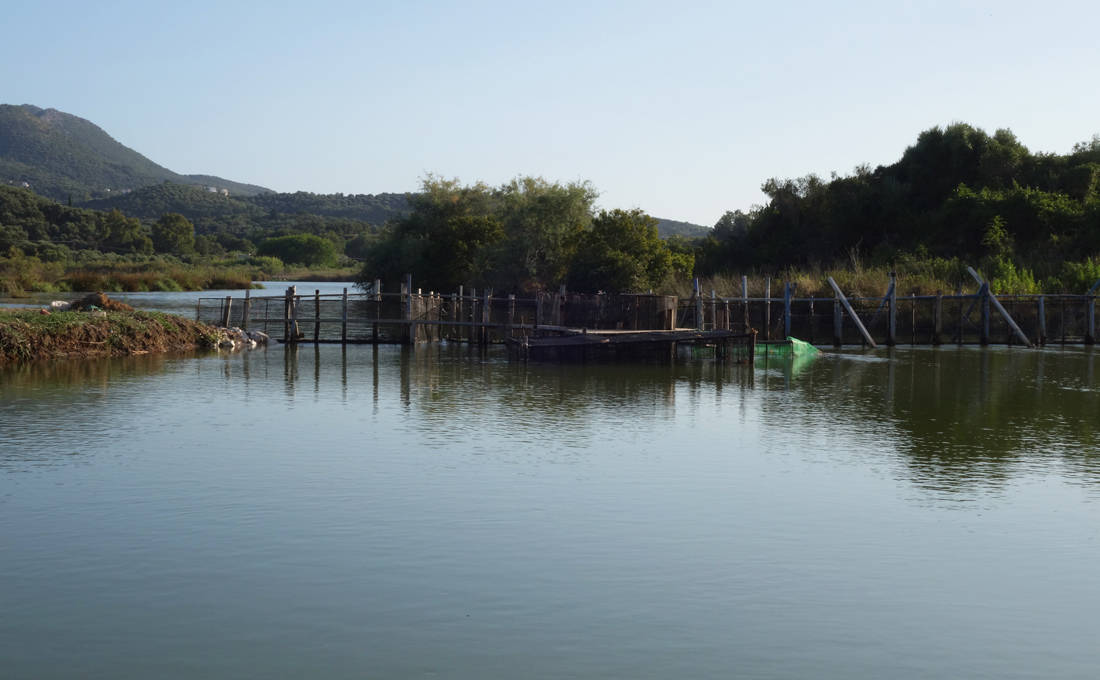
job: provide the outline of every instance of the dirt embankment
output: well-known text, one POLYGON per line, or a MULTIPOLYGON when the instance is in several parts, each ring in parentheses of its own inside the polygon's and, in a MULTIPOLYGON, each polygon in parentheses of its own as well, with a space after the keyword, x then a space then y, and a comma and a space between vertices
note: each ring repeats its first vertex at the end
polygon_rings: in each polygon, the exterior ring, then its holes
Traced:
POLYGON ((122 310, 128 306, 102 296, 83 304, 89 298, 74 303, 72 309, 84 309, 89 311, 0 310, 0 363, 58 358, 119 356, 217 347, 219 332, 211 326, 173 315, 157 312, 122 310))

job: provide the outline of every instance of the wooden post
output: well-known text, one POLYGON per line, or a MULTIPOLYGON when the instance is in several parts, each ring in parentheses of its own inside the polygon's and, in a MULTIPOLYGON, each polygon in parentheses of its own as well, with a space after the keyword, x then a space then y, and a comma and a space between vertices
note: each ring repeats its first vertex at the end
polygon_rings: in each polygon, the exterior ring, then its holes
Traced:
POLYGON ((978 294, 981 299, 981 305, 980 309, 981 315, 981 321, 980 344, 984 346, 989 344, 990 336, 990 290, 988 284, 983 281, 978 294))
POLYGON ((742 275, 741 280, 742 303, 743 309, 743 318, 744 332, 749 333, 751 322, 749 309, 747 277, 746 275, 742 275))
POLYGON ((814 314, 815 298, 812 294, 809 300, 809 322, 808 326, 809 340, 810 344, 814 344, 815 326, 815 318, 814 314))
POLYGON ((404 321, 403 338, 404 344, 411 344, 415 343, 415 330, 413 326, 412 315, 412 299, 411 274, 407 274, 405 280, 401 285, 401 289, 400 293, 402 321, 404 321))
POLYGON ((481 341, 483 345, 489 345, 489 325, 491 317, 491 289, 485 289, 484 296, 484 301, 482 309, 481 326, 481 341))
POLYGON ((321 305, 319 289, 315 289, 315 308, 313 341, 316 345, 319 341, 320 317, 320 309, 321 305))
POLYGON ((1100 279, 1085 293, 1088 298, 1086 315, 1087 319, 1085 343, 1090 345, 1096 343, 1096 329, 1095 314, 1096 300, 1095 293, 1100 287, 1100 279))
POLYGON ((723 305, 724 330, 729 331, 732 329, 732 325, 730 315, 730 307, 728 298, 723 298, 723 305))
POLYGON ((289 343, 297 343, 298 337, 297 310, 297 301, 296 286, 289 286, 286 292, 285 305, 284 342, 289 343))
POLYGON ((765 279, 765 306, 764 337, 765 341, 770 339, 771 313, 771 277, 768 275, 765 279))
POLYGON ((843 316, 842 309, 839 297, 834 297, 833 312, 833 346, 839 349, 842 345, 843 337, 843 316))
POLYGON ((784 338, 790 337, 791 333, 791 306, 792 290, 793 286, 790 282, 786 282, 784 288, 784 338))
POLYGON ((915 297, 911 297, 911 344, 916 346, 917 334, 917 301, 915 297))
POLYGON ((246 289, 243 310, 242 329, 247 331, 249 326, 249 321, 251 306, 250 289, 246 289))
POLYGON ((377 320, 381 318, 382 310, 382 285, 380 279, 375 279, 374 284, 375 318, 375 323, 372 324, 372 341, 376 348, 379 340, 379 327, 377 320))
MULTIPOLYGON (((456 293, 451 293, 451 318, 452 324, 455 324, 459 321, 458 306, 459 295, 456 293)), ((456 325, 452 325, 447 334, 449 340, 453 340, 458 326, 456 325)))
POLYGON ((897 310, 896 277, 896 273, 892 271, 889 273, 890 283, 887 295, 889 307, 887 344, 890 346, 896 346, 897 310))
POLYGON ((508 299, 507 333, 508 339, 511 339, 513 335, 513 329, 515 317, 515 294, 509 294, 508 299))
MULTIPOLYGON (((457 319, 459 321, 465 321, 465 305, 464 286, 460 285, 458 289, 457 298, 458 296, 457 319)), ((464 331, 464 327, 458 326, 454 331, 456 338, 461 339, 468 334, 464 331)))
POLYGON ((827 280, 834 291, 836 296, 840 301, 861 334, 864 340, 870 347, 875 348, 877 345, 840 289, 831 275, 827 280))
POLYGON ((991 294, 988 283, 983 281, 976 271, 971 267, 967 267, 968 272, 979 282, 983 283, 985 293, 982 312, 983 316, 983 332, 984 338, 982 344, 988 344, 989 332, 989 305, 995 307, 998 312, 1021 341, 1028 347, 1033 347, 1033 345, 996 297, 991 294))
POLYGON ((695 311, 695 326, 697 330, 702 330, 704 326, 703 314, 704 314, 700 288, 700 283, 698 278, 693 278, 693 299, 695 311))
POLYGON ((1045 346, 1047 339, 1046 320, 1045 299, 1045 295, 1039 295, 1037 302, 1037 341, 1040 346, 1045 346))
POLYGON ((711 328, 714 330, 718 330, 719 326, 717 318, 717 304, 716 291, 712 288, 710 299, 710 306, 711 328))
POLYGON ((938 290, 934 304, 933 317, 933 330, 932 341, 933 345, 940 345, 942 341, 943 302, 943 298, 942 291, 938 290))
POLYGON ((964 299, 962 298, 963 288, 961 283, 959 283, 956 292, 956 296, 958 301, 959 309, 958 342, 960 346, 963 344, 963 338, 965 318, 966 314, 964 310, 964 299))
POLYGON ((343 287, 342 302, 341 343, 345 345, 347 344, 347 333, 348 311, 348 289, 343 287))
POLYGON ((1087 303, 1086 316, 1086 333, 1084 341, 1087 345, 1095 344, 1096 340, 1095 330, 1096 328, 1095 314, 1096 306, 1096 297, 1088 297, 1087 303))
POLYGON ((232 296, 226 296, 224 303, 221 323, 221 327, 228 328, 231 320, 231 316, 232 296))
POLYGON ((543 293, 540 291, 535 293, 536 305, 533 328, 537 330, 543 314, 543 293))

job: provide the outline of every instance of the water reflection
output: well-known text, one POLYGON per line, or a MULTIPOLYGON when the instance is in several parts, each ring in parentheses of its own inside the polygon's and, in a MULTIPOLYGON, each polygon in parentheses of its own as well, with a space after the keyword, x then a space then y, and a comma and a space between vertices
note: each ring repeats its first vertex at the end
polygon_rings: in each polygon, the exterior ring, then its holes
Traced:
MULTIPOLYGON (((885 350, 877 355, 832 355, 816 363, 793 383, 793 389, 805 399, 811 427, 849 429, 857 440, 878 442, 884 455, 896 455, 914 483, 934 491, 965 491, 977 484, 998 487, 1017 474, 1040 470, 1053 471, 1067 463, 1093 481, 1100 479, 1097 427, 1100 397, 1095 380, 1095 353, 1078 351, 950 349, 885 350)), ((772 408, 767 399, 762 405, 766 421, 779 428, 792 414, 772 408)))
POLYGON ((1100 406, 1094 351, 954 348, 888 349, 872 353, 831 353, 809 362, 782 361, 749 367, 703 360, 652 364, 569 364, 512 362, 502 351, 483 354, 462 344, 415 347, 304 345, 202 357, 150 355, 118 359, 46 362, 0 367, 0 464, 10 468, 56 456, 63 465, 101 432, 140 427, 170 429, 196 419, 219 398, 224 416, 244 423, 281 393, 283 407, 292 411, 310 403, 346 409, 389 427, 400 424, 427 446, 445 447, 466 437, 503 450, 552 444, 578 451, 623 431, 647 432, 695 421, 725 437, 738 437, 757 421, 765 428, 755 445, 766 451, 874 465, 890 460, 898 478, 934 493, 968 493, 977 487, 998 488, 1023 474, 1069 474, 1090 484, 1100 479, 1097 422, 1100 406), (180 422, 148 423, 141 418, 157 403, 170 403, 180 422), (206 379, 214 368, 222 383, 216 389, 206 379))

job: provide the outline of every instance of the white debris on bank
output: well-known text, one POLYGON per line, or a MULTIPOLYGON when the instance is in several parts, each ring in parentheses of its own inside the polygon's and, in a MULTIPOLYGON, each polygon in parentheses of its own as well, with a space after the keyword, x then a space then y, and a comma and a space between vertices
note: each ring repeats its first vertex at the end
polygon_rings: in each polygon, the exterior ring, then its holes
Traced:
POLYGON ((251 330, 246 330, 237 327, 217 329, 219 334, 218 348, 233 351, 245 349, 253 349, 261 345, 266 345, 269 340, 269 336, 261 331, 251 330))

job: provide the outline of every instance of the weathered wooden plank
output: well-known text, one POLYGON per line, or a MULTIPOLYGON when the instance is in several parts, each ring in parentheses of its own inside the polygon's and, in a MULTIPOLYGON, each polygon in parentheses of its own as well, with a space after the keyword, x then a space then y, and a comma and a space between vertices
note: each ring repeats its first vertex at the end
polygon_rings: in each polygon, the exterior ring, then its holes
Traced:
POLYGON ((830 275, 827 280, 846 311, 861 334, 864 340, 870 347, 875 348, 877 345, 840 289, 833 278, 830 275))

